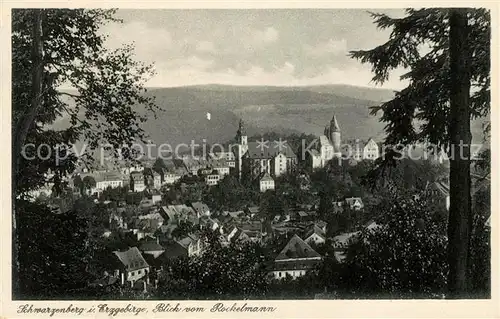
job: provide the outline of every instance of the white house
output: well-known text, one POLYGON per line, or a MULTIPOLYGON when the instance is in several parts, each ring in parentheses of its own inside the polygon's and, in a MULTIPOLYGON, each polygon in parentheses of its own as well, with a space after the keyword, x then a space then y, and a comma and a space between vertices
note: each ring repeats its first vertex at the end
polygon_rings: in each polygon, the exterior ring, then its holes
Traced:
POLYGON ((271 171, 274 175, 276 177, 280 176, 285 173, 287 172, 287 157, 282 153, 278 153, 271 161, 271 167, 272 165, 271 171))
POLYGON ((221 175, 212 173, 205 176, 205 182, 208 186, 212 186, 217 185, 220 179, 221 179, 221 175))
POLYGON ((380 151, 379 146, 371 137, 366 143, 363 148, 363 153, 362 158, 366 160, 374 160, 380 157, 380 151))
POLYGON ((120 273, 122 280, 123 285, 125 280, 132 284, 136 281, 146 276, 149 272, 150 268, 137 247, 132 247, 125 251, 115 251, 113 252, 120 262, 121 266, 116 271, 116 273, 120 273))
MULTIPOLYGON (((210 159, 209 162, 209 167, 211 167, 213 171, 215 171, 220 175, 222 176, 229 175, 230 171, 230 167, 225 159, 210 159)), ((234 158, 234 153, 233 156, 234 158)))
POLYGON ((194 234, 189 234, 189 235, 185 237, 178 241, 176 242, 180 245, 187 251, 187 256, 189 257, 199 255, 203 252, 204 246, 202 239, 198 236, 194 234))
POLYGON ((192 202, 191 205, 199 217, 202 216, 210 216, 211 214, 210 209, 205 203, 201 202, 192 202))
POLYGON ((273 269, 271 272, 275 279, 284 279, 289 276, 295 279, 306 274, 307 271, 315 267, 322 259, 321 255, 317 252, 308 244, 295 234, 283 249, 278 255, 275 260, 273 269))
POLYGON ((210 157, 216 160, 222 159, 226 161, 228 167, 233 168, 235 167, 236 159, 234 153, 231 151, 229 151, 227 152, 210 153, 209 155, 210 157))
POLYGON ((139 249, 145 254, 151 255, 155 258, 162 254, 165 250, 158 242, 159 241, 149 241, 141 244, 139 249))
POLYGON ((163 184, 171 185, 178 181, 182 176, 182 174, 175 172, 171 172, 165 171, 163 177, 163 184))
POLYGON ((262 176, 259 180, 259 186, 260 192, 264 192, 268 190, 274 190, 275 188, 275 182, 273 178, 266 172, 266 173, 262 175, 262 176))
POLYGON ((355 210, 360 210, 365 207, 364 206, 364 205, 361 198, 359 197, 352 197, 350 198, 346 198, 345 201, 349 208, 355 210))
POLYGON ((306 238, 304 241, 309 244, 320 244, 325 243, 326 239, 326 236, 324 231, 316 225, 313 225, 313 226, 306 235, 305 238, 306 238))
POLYGON ((142 192, 146 188, 144 175, 143 172, 135 171, 130 174, 130 182, 131 190, 134 192, 142 192))
POLYGON ((121 175, 112 173, 106 173, 108 172, 105 173, 95 174, 94 177, 96 184, 91 190, 92 195, 93 194, 99 194, 103 191, 109 187, 114 188, 122 187, 123 185, 123 179, 121 175))
POLYGON ((159 189, 160 188, 162 184, 161 179, 161 175, 155 171, 153 171, 153 186, 155 189, 159 189))

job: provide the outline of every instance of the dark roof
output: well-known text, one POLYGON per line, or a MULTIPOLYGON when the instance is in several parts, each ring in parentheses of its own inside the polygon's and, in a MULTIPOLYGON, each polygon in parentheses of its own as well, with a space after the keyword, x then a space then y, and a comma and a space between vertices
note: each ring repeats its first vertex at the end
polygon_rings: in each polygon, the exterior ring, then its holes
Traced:
POLYGON ((164 218, 171 220, 175 220, 176 218, 176 212, 173 207, 169 205, 170 206, 162 206, 160 210, 160 212, 164 218))
POLYGON ((323 238, 325 238, 325 234, 324 231, 315 224, 308 232, 305 237, 306 238, 310 237, 311 235, 315 233, 322 237, 323 238))
POLYGON ((187 249, 189 246, 189 245, 193 243, 194 244, 199 238, 197 235, 193 234, 189 234, 189 235, 185 237, 178 241, 176 242, 179 244, 183 247, 187 249))
POLYGON ((118 282, 118 278, 113 276, 111 276, 108 274, 107 274, 103 277, 98 279, 91 283, 90 282, 90 286, 95 287, 101 287, 110 286, 118 282))
POLYGON ((252 207, 248 207, 248 211, 251 213, 258 213, 260 209, 258 206, 250 206, 252 207))
POLYGON ((348 205, 352 207, 355 203, 357 201, 359 201, 361 209, 362 207, 363 209, 364 205, 362 199, 359 197, 352 197, 350 198, 346 198, 345 200, 348 205))
POLYGON ((274 181, 272 177, 271 177, 269 173, 265 172, 266 173, 263 173, 259 179, 261 181, 274 181))
POLYGON ((149 265, 153 267, 158 268, 161 266, 163 258, 162 259, 163 253, 162 253, 156 257, 154 255, 150 254, 144 254, 144 258, 149 265))
MULTIPOLYGON (((245 232, 241 229, 237 227, 236 226, 236 231, 234 235, 231 239, 231 241, 236 242, 234 241, 245 242, 250 240, 250 238, 246 232, 245 232)), ((232 231, 231 229, 230 234, 232 231)))
POLYGON ((187 253, 187 249, 177 242, 173 242, 166 245, 165 244, 165 249, 164 253, 159 256, 158 259, 160 260, 164 260, 173 259, 178 257, 187 256, 188 252, 187 253))
POLYGON ((311 269, 321 261, 319 260, 296 260, 292 261, 279 261, 274 263, 273 270, 277 271, 292 270, 306 270, 311 269))
POLYGON ((138 269, 149 267, 149 266, 145 260, 137 247, 131 247, 126 251, 120 252, 122 251, 115 251, 113 252, 127 269, 127 270, 132 271, 138 269))
POLYGON ((245 222, 238 224, 238 227, 242 229, 243 230, 256 231, 260 231, 262 228, 262 222, 260 221, 248 221, 250 222, 245 222))
POLYGON ((195 202, 191 203, 191 205, 197 212, 204 213, 210 210, 209 209, 209 208, 205 203, 201 202, 195 202))
POLYGON ((233 218, 239 218, 239 216, 243 215, 243 211, 235 211, 233 212, 228 212, 228 215, 232 217, 233 218))
POLYGON ((274 147, 277 145, 271 141, 266 145, 270 147, 261 147, 260 142, 248 142, 248 150, 246 154, 249 158, 258 159, 270 159, 276 157, 280 153, 284 154, 287 158, 296 157, 296 156, 290 146, 285 143, 284 147, 278 148, 280 147, 274 147))
POLYGON ((316 258, 322 256, 317 252, 308 244, 306 242, 296 235, 294 235, 287 244, 284 248, 278 255, 275 260, 276 261, 291 259, 300 258, 316 258))
POLYGON ((133 171, 135 172, 130 173, 130 177, 134 180, 142 180, 142 181, 144 180, 144 176, 143 172, 133 171))
POLYGON ((326 225, 328 224, 324 221, 322 220, 318 220, 315 222, 315 226, 316 225, 321 228, 328 226, 326 225))
POLYGON ((309 214, 303 211, 299 211, 298 214, 300 217, 305 217, 309 216, 309 214))
POLYGON ((164 249, 160 244, 155 241, 148 241, 150 242, 145 242, 141 244, 139 249, 142 251, 157 251, 164 250, 164 249))

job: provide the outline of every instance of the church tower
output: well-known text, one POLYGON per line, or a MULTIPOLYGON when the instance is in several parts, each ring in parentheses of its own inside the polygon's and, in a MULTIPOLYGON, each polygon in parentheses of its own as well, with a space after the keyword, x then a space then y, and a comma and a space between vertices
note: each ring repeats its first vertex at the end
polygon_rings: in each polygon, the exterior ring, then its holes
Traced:
POLYGON ((247 139, 246 130, 245 130, 243 121, 240 118, 239 125, 239 126, 236 137, 238 144, 243 145, 247 145, 247 139))
POLYGON ((338 124, 336 116, 334 114, 330 122, 329 133, 327 136, 330 140, 334 149, 334 154, 336 155, 340 155, 341 153, 341 135, 340 128, 338 124))
POLYGON ((236 166, 238 170, 237 173, 238 176, 241 180, 242 174, 242 166, 243 158, 245 154, 248 150, 248 143, 247 136, 243 121, 240 119, 239 123, 239 127, 236 135, 237 145, 237 150, 235 155, 236 159, 236 166))

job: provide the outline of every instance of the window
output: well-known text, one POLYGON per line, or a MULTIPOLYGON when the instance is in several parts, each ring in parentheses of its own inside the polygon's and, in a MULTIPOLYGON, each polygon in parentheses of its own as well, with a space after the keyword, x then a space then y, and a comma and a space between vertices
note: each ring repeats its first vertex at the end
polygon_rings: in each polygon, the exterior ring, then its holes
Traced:
POLYGON ((134 276, 135 274, 135 272, 133 270, 131 273, 131 276, 134 276))
POLYGON ((138 274, 139 276, 142 272, 142 270, 138 270, 138 274))

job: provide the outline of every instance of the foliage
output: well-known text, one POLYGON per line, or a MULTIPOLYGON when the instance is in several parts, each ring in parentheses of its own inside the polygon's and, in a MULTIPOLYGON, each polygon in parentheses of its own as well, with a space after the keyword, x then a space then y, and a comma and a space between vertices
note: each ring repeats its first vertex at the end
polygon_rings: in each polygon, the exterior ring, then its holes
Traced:
POLYGON ((472 250, 471 251, 471 266, 469 270, 469 275, 471 279, 472 286, 470 290, 471 297, 485 299, 491 298, 491 232, 489 227, 485 225, 486 220, 485 216, 477 215, 474 222, 474 229, 471 241, 472 250))
MULTIPOLYGON (((390 71, 398 67, 404 67, 411 70, 400 78, 409 80, 409 85, 401 91, 391 100, 372 108, 372 114, 382 111, 381 121, 386 123, 385 130, 387 134, 385 144, 392 145, 399 144, 396 150, 379 163, 378 171, 383 173, 388 164, 394 164, 394 156, 403 149, 399 146, 422 142, 429 143, 434 147, 446 150, 450 156, 450 207, 448 229, 449 298, 467 297, 470 284, 467 274, 470 270, 471 262, 470 258, 473 215, 471 208, 469 148, 462 154, 462 145, 471 145, 470 120, 487 117, 490 112, 490 60, 491 18, 488 9, 442 8, 430 9, 407 9, 405 18, 394 19, 384 14, 372 14, 378 27, 382 29, 391 28, 392 32, 387 42, 371 50, 351 52, 351 56, 363 62, 371 64, 375 82, 381 83, 387 80, 390 71)), ((486 125, 484 134, 488 135, 489 125, 486 125)), ((374 172, 372 179, 377 176, 374 172)))
POLYGON ((260 263, 260 256, 258 247, 254 244, 237 243, 227 247, 222 247, 217 241, 216 236, 208 240, 208 246, 202 255, 197 257, 176 259, 172 262, 166 275, 160 282, 158 290, 162 299, 228 299, 259 298, 265 290, 267 273, 260 263))
POLYGON ((188 235, 188 234, 192 233, 197 230, 198 230, 198 227, 191 222, 190 221, 186 221, 180 220, 176 228, 173 230, 171 234, 174 238, 181 239, 188 235))
POLYGON ((240 183, 236 177, 227 174, 224 178, 219 181, 218 185, 209 188, 202 198, 210 207, 214 207, 215 210, 224 210, 233 211, 242 210, 253 203, 258 200, 259 193, 253 189, 246 188, 240 183))
POLYGON ((128 192, 125 196, 125 198, 126 204, 131 205, 139 205, 140 202, 143 198, 144 197, 142 192, 128 192))
POLYGON ((127 196, 129 193, 129 188, 128 186, 124 186, 122 187, 114 187, 116 188, 109 187, 103 190, 99 197, 99 201, 104 201, 108 200, 114 202, 126 201, 127 196))
MULTIPOLYGON (((351 51, 351 57, 372 65, 373 81, 380 84, 388 79, 390 71, 403 66, 411 70, 401 77, 410 81, 408 87, 397 93, 394 99, 372 108, 372 115, 383 111, 381 121, 387 123, 385 144, 392 145, 400 143, 407 145, 418 141, 447 146, 449 141, 448 125, 449 121, 449 94, 450 90, 449 71, 449 10, 440 8, 407 9, 405 18, 392 18, 384 14, 371 13, 379 29, 392 29, 391 35, 388 41, 370 50, 351 51)), ((471 96, 470 107, 472 119, 489 115, 490 105, 490 44, 491 32, 489 11, 485 9, 470 9, 468 15, 470 27, 470 39, 475 39, 468 42, 471 58, 472 85, 474 89, 471 96)))
POLYGON ((152 167, 153 170, 158 173, 161 174, 163 169, 167 169, 167 167, 165 163, 162 158, 157 158, 154 163, 152 167))
POLYGON ((270 190, 265 191, 260 197, 260 211, 262 215, 267 216, 269 220, 273 219, 275 215, 283 216, 289 212, 291 208, 289 203, 283 193, 270 190))
POLYGON ((84 186, 83 181, 80 175, 76 175, 73 179, 73 184, 75 188, 79 190, 80 194, 83 195, 84 191, 84 186))
POLYGON ((96 182, 94 178, 95 177, 89 176, 85 176, 82 181, 83 185, 84 185, 84 189, 89 190, 94 187, 96 186, 96 182))
MULTIPOLYGON (((120 22, 113 18, 114 10, 88 9, 42 9, 42 34, 43 58, 42 92, 40 97, 34 97, 31 91, 32 83, 31 71, 34 64, 31 54, 35 9, 17 9, 12 11, 12 97, 13 111, 12 118, 16 136, 19 132, 21 123, 31 112, 35 112, 34 122, 30 124, 26 142, 36 145, 47 144, 52 150, 46 161, 36 157, 30 161, 17 154, 12 155, 20 158, 17 182, 18 193, 41 186, 46 182, 44 174, 50 170, 54 173, 54 182, 57 183, 60 178, 74 169, 77 158, 71 153, 71 149, 56 146, 60 144, 73 145, 77 140, 86 141, 89 148, 85 152, 89 160, 92 156, 90 150, 109 143, 117 150, 121 150, 123 145, 130 146, 136 139, 144 137, 144 131, 139 127, 145 118, 144 114, 138 114, 136 106, 141 104, 148 110, 154 111, 156 107, 152 98, 144 95, 143 83, 152 73, 152 68, 141 64, 133 60, 133 48, 129 46, 112 51, 105 48, 105 36, 99 33, 99 28, 107 23, 120 22), (56 130, 52 123, 63 118, 70 119, 65 129, 56 130), (35 98, 39 98, 40 105, 39 109, 33 109, 30 102, 35 98), (70 85, 73 91, 66 91, 61 89, 61 84, 70 85), (56 162, 56 152, 63 159, 65 155, 72 154, 64 160, 56 162)), ((27 156, 37 155, 34 148, 28 148, 27 156)), ((131 157, 126 148, 123 153, 123 157, 131 157)), ((15 143, 25 143, 24 139, 15 143)))
POLYGON ((19 236, 19 253, 20 271, 22 275, 15 279, 19 281, 19 295, 13 298, 30 299, 56 299, 76 297, 85 290, 88 280, 93 279, 87 270, 91 262, 93 245, 86 228, 87 223, 86 219, 74 212, 55 214, 45 206, 23 201, 18 204, 19 236))
POLYGON ((446 235, 446 223, 436 223, 433 216, 435 212, 429 209, 430 205, 427 192, 420 194, 420 198, 414 199, 408 192, 394 191, 385 203, 381 204, 380 208, 383 212, 383 217, 379 222, 381 226, 372 230, 364 230, 360 235, 357 241, 349 247, 345 264, 345 270, 342 274, 341 279, 345 289, 350 292, 390 298, 421 297, 428 298, 435 297, 444 292, 447 274, 446 251, 447 244, 446 235))

